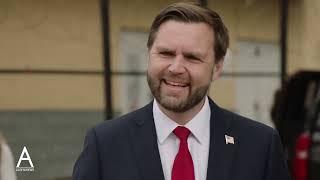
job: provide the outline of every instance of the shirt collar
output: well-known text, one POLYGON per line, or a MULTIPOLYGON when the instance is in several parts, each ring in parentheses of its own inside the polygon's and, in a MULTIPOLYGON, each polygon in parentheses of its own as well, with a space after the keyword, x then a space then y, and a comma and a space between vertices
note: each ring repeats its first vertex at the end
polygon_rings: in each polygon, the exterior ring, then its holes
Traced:
MULTIPOLYGON (((211 111, 209 106, 208 97, 205 97, 205 102, 202 108, 201 109, 185 126, 186 127, 190 130, 192 134, 197 140, 201 144, 206 142, 210 142, 208 141, 210 134, 210 121, 211 111)), ((153 112, 156 130, 158 140, 161 145, 169 136, 175 128, 179 125, 160 110, 158 103, 155 99, 153 105, 153 112)))

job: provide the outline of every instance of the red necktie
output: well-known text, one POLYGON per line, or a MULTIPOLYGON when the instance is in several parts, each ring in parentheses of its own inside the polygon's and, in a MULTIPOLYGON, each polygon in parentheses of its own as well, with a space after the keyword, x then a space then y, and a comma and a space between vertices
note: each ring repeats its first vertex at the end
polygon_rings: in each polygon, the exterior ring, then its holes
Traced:
POLYGON ((179 126, 172 132, 180 139, 180 143, 179 150, 175 158, 172 170, 172 180, 195 180, 194 170, 193 161, 190 152, 189 152, 187 140, 190 133, 190 130, 184 127, 180 126, 179 126))

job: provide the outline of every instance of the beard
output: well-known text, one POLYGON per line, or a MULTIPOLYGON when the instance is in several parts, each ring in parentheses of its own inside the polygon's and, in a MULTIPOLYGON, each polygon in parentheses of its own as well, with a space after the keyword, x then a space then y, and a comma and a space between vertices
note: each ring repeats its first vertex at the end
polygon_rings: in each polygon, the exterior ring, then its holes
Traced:
MULTIPOLYGON (((165 83, 163 79, 155 77, 152 77, 147 71, 147 81, 152 94, 159 104, 166 109, 175 112, 179 113, 188 111, 202 101, 206 95, 210 86, 210 84, 196 87, 192 87, 192 86, 191 82, 188 86, 188 91, 187 95, 184 96, 179 98, 180 97, 175 97, 167 95, 163 92, 161 90, 161 86, 164 82, 165 83)), ((163 77, 165 76, 161 76, 159 77, 163 77)))

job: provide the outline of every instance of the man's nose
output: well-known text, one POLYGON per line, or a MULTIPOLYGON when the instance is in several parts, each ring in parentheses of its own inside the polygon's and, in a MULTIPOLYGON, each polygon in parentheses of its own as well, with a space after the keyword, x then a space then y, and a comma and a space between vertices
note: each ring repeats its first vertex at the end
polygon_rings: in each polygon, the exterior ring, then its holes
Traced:
POLYGON ((180 56, 176 56, 172 61, 168 69, 169 71, 170 72, 174 74, 180 74, 185 72, 186 71, 184 61, 184 57, 180 56))

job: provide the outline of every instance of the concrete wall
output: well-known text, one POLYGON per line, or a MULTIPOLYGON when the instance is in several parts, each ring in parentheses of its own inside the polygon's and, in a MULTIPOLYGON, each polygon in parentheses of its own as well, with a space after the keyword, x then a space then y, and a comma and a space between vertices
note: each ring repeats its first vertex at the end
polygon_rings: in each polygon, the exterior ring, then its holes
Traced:
POLYGON ((102 46, 99 0, 56 0, 52 1, 34 0, 0 0, 0 70, 23 70, 27 72, 18 74, 0 73, 0 130, 7 140, 12 149, 16 164, 24 145, 27 147, 35 168, 35 172, 17 172, 18 179, 29 180, 46 180, 71 176, 74 163, 82 148, 85 132, 95 124, 103 121, 104 95, 103 76, 99 74, 95 75, 59 74, 40 74, 32 73, 30 69, 45 70, 103 71, 102 46))
MULTIPOLYGON (((29 71, 27 69, 50 70, 103 70, 101 29, 100 18, 100 10, 98 0, 91 1, 85 0, 59 0, 53 1, 31 0, 1 0, 0 3, 0 69, 17 69, 29 71)), ((69 75, 52 75, 32 74, 0 74, 0 87, 1 91, 0 98, 0 109, 92 109, 103 109, 103 77, 99 75, 95 76, 69 75)))
POLYGON ((320 37, 318 34, 320 31, 320 25, 319 21, 320 15, 320 2, 316 0, 301 1, 297 0, 293 0, 288 2, 290 3, 289 10, 289 22, 288 53, 288 64, 289 72, 292 73, 302 69, 319 71, 320 67, 320 37))
MULTIPOLYGON (((242 40, 256 41, 260 42, 277 43, 279 38, 279 21, 278 2, 277 0, 261 1, 249 1, 241 0, 237 1, 233 0, 209 0, 208 5, 211 9, 216 10, 222 17, 225 23, 229 30, 231 39, 230 47, 233 55, 237 54, 238 50, 236 46, 235 47, 237 41, 242 40)), ((235 107, 236 92, 235 91, 235 78, 223 78, 214 83, 210 93, 213 98, 220 104, 225 107, 229 109, 234 109, 235 107)), ((237 59, 232 59, 229 65, 234 70, 234 62, 237 59)))
MULTIPOLYGON (((101 28, 99 2, 86 0, 50 1, 32 0, 27 1, 15 0, 2 0, 0 8, 0 46, 2 50, 0 56, 0 69, 9 69, 90 70, 103 71, 101 28)), ((1 94, 0 109, 103 109, 103 78, 99 75, 87 77, 83 76, 61 75, 34 75, 21 74, 17 75, 1 75, 0 80, 1 94)), ((220 13, 229 28, 231 37, 231 52, 238 53, 235 45, 238 40, 245 40, 279 43, 279 0, 266 1, 258 0, 208 0, 208 6, 220 13)), ((319 38, 316 34, 319 30, 318 16, 319 2, 315 0, 304 1, 292 0, 289 7, 288 67, 290 74, 300 69, 311 69, 316 70, 320 68, 319 53, 319 38)), ((119 38, 121 30, 128 29, 147 32, 155 14, 168 4, 177 1, 171 0, 159 1, 127 0, 118 1, 110 0, 110 40, 112 69, 117 71, 119 62, 119 38)), ((234 80, 227 79, 219 83, 211 94, 223 105, 231 108, 234 103, 233 88, 234 80), (230 96, 224 96, 226 89, 220 87, 228 87, 230 96)), ((119 86, 114 77, 113 86, 115 109, 118 109, 117 90, 119 86)))

